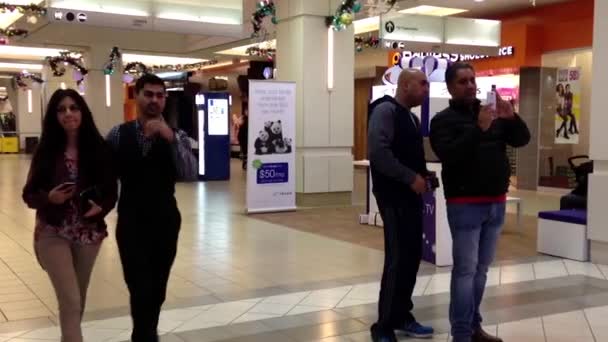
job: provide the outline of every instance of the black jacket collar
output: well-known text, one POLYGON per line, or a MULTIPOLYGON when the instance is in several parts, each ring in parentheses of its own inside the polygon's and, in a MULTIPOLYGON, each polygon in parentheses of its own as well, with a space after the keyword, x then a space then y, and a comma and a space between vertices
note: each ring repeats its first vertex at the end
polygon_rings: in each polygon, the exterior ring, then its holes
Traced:
POLYGON ((471 104, 461 100, 457 100, 451 99, 449 103, 451 109, 461 114, 476 116, 479 114, 481 106, 481 101, 477 99, 471 104))

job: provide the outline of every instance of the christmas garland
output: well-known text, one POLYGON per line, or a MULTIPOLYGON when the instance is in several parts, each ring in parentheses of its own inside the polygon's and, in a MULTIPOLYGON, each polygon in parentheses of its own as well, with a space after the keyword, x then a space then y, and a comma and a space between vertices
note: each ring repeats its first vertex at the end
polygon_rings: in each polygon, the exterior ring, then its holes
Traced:
POLYGON ((267 16, 271 16, 271 22, 276 25, 278 21, 276 17, 276 9, 273 0, 263 0, 258 2, 256 11, 252 15, 251 21, 253 26, 253 30, 252 37, 257 38, 261 36, 266 36, 266 30, 263 30, 263 19, 267 16))
POLYGON ((155 65, 148 67, 154 71, 161 71, 165 70, 174 71, 183 71, 200 70, 204 67, 214 65, 219 62, 216 60, 211 60, 207 61, 189 64, 165 65, 155 65))
POLYGON ((133 62, 129 63, 125 66, 124 73, 137 74, 145 74, 150 72, 149 68, 144 64, 140 62, 133 62))
POLYGON ((107 75, 112 75, 122 55, 118 48, 119 47, 113 47, 110 54, 109 59, 105 66, 104 67, 104 74, 107 75))
POLYGON ((82 64, 81 58, 75 58, 71 56, 72 53, 68 51, 60 52, 60 56, 51 57, 47 57, 46 60, 53 73, 54 77, 60 77, 66 74, 66 68, 62 65, 70 65, 80 74, 75 76, 78 86, 82 83, 86 74, 88 74, 88 71, 82 64))
POLYGON ((184 71, 199 70, 204 67, 217 64, 218 62, 216 59, 207 61, 190 64, 164 65, 158 65, 148 66, 143 63, 139 62, 134 62, 128 63, 125 67, 125 73, 132 73, 139 74, 148 73, 156 71, 184 71))
POLYGON ((35 15, 40 16, 45 16, 47 12, 46 8, 35 4, 25 5, 20 5, 5 3, 0 3, 0 13, 2 13, 18 11, 23 14, 26 13, 35 15))
POLYGON ((25 80, 28 79, 34 82, 39 83, 44 83, 43 79, 33 74, 29 73, 21 73, 14 76, 14 80, 18 87, 23 88, 27 88, 28 86, 26 82, 25 84, 25 80))
POLYGON ((0 29, 0 36, 6 37, 23 36, 27 36, 29 32, 28 30, 20 29, 10 27, 6 29, 0 29))
POLYGON ((246 54, 250 56, 262 57, 266 57, 270 60, 273 60, 276 54, 276 49, 272 48, 262 48, 255 46, 254 47, 250 47, 246 49, 246 54))
POLYGON ((336 31, 340 31, 346 28, 351 25, 354 19, 354 14, 359 12, 362 6, 360 2, 355 0, 344 0, 338 8, 333 16, 326 16, 326 26, 331 27, 336 31))
POLYGON ((376 48, 380 47, 380 40, 377 36, 371 35, 365 38, 356 35, 354 39, 356 52, 361 52, 365 48, 376 48))

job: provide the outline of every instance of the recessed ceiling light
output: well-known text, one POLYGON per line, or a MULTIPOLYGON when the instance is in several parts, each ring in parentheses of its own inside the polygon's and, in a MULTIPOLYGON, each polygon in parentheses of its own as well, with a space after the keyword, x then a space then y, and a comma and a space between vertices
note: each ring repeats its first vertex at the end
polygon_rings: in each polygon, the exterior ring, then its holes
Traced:
POLYGON ((141 62, 147 65, 166 65, 173 64, 171 65, 182 64, 192 64, 207 61, 204 59, 179 57, 167 56, 143 55, 139 54, 131 54, 125 53, 122 57, 124 63, 135 62, 141 62))
POLYGON ((476 2, 482 2, 486 0, 484 0, 473 0, 476 2))
POLYGON ((422 5, 420 6, 414 7, 406 9, 399 11, 400 13, 413 14, 435 16, 447 16, 465 12, 469 11, 465 9, 451 8, 434 6, 422 5))
POLYGON ((32 64, 16 63, 0 62, 0 68, 5 69, 16 69, 20 71, 24 70, 42 70, 44 66, 37 64, 32 64))
POLYGON ((369 32, 378 31, 379 30, 379 26, 380 18, 377 16, 373 16, 375 17, 370 17, 362 19, 356 20, 353 23, 356 36, 358 34, 360 34, 369 32))

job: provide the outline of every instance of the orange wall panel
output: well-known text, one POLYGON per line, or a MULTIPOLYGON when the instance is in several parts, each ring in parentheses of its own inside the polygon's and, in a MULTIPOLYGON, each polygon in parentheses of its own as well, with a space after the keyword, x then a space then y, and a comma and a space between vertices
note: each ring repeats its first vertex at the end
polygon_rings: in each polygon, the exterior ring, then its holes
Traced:
POLYGON ((473 62, 474 67, 480 71, 510 68, 519 68, 523 66, 540 66, 543 53, 554 51, 590 47, 593 40, 593 20, 594 0, 575 0, 566 2, 524 10, 493 18, 502 21, 501 46, 515 46, 515 57, 497 57, 473 62))
POLYGON ((521 24, 504 24, 501 33, 501 46, 514 46, 514 56, 494 57, 488 59, 473 61, 472 63, 477 70, 492 70, 508 68, 523 65, 525 62, 527 46, 527 25, 521 24))

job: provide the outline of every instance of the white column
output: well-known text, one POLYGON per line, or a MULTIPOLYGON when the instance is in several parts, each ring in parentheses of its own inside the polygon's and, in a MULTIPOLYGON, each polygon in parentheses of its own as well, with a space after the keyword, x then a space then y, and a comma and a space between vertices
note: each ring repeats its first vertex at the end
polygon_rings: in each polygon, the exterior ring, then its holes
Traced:
POLYGON ((96 46, 90 47, 84 55, 84 62, 89 72, 85 78, 85 97, 90 108, 98 128, 103 135, 107 134, 112 127, 123 122, 124 122, 124 90, 122 80, 122 62, 118 63, 113 74, 107 77, 104 73, 103 69, 108 60, 113 46, 106 45, 96 46))
POLYGON ((42 130, 42 119, 44 114, 41 99, 42 99, 41 95, 42 85, 33 82, 31 88, 25 89, 17 88, 15 92, 17 98, 11 99, 11 100, 17 103, 17 111, 13 113, 17 116, 17 129, 20 133, 20 141, 19 145, 21 150, 25 149, 25 137, 40 137, 42 130))
POLYGON ((353 180, 352 156, 354 117, 354 32, 352 26, 345 31, 333 32, 333 47, 327 45, 330 40, 324 17, 334 13, 340 1, 336 0, 282 0, 277 2, 277 16, 280 21, 277 27, 277 71, 279 80, 297 82, 296 116, 297 180, 296 190, 299 195, 318 193, 351 193, 353 180), (328 88, 328 76, 333 78, 333 88, 328 88), (327 61, 332 49, 333 61, 327 61))
POLYGON ((591 129, 590 136, 590 156, 594 161, 594 174, 590 177, 588 199, 588 236, 591 241, 591 257, 593 261, 608 264, 608 213, 606 209, 606 199, 608 195, 608 133, 608 117, 605 112, 608 107, 608 67, 606 63, 608 59, 608 21, 604 20, 608 10, 608 1, 595 1, 594 15, 593 50, 593 73, 590 124, 591 129))

